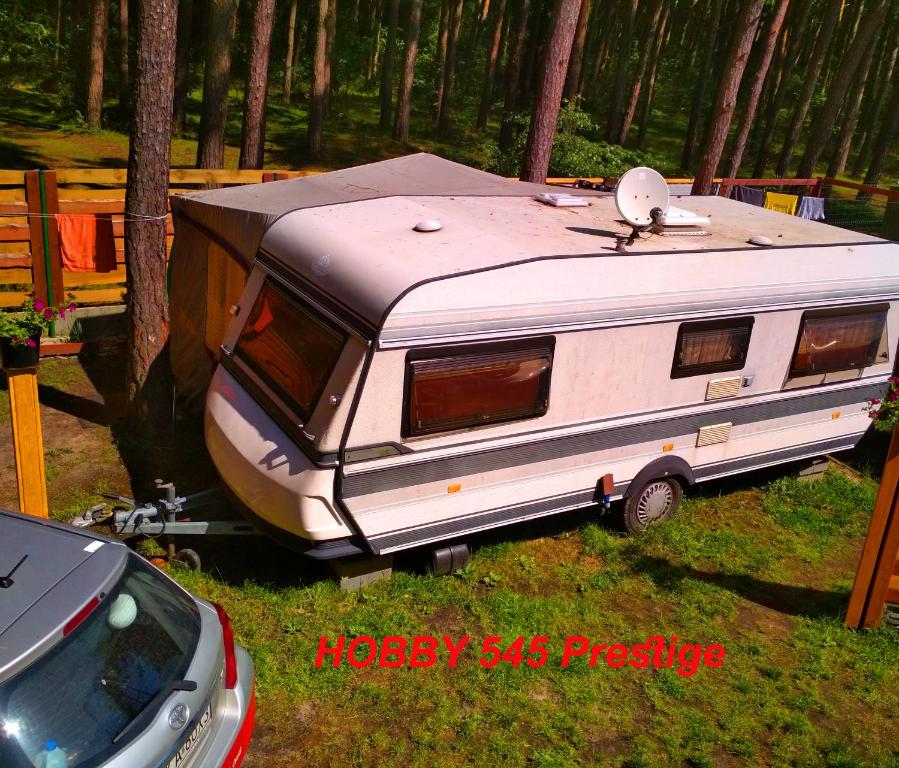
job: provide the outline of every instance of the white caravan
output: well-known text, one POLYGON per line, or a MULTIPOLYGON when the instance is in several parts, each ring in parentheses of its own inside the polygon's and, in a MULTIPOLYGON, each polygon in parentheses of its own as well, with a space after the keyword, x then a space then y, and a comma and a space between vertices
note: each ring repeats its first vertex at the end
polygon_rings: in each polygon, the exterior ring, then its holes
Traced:
POLYGON ((866 401, 885 392, 899 340, 899 244, 716 197, 678 198, 678 205, 710 220, 705 232, 678 236, 645 233, 628 247, 621 244, 629 232, 610 195, 589 195, 583 207, 554 207, 534 199, 545 187, 504 180, 424 154, 304 179, 190 194, 173 198, 176 226, 172 304, 172 360, 183 395, 205 393, 206 444, 224 482, 257 521, 288 536, 316 558, 389 553, 426 544, 461 541, 471 533, 624 497, 626 526, 633 531, 672 516, 686 487, 700 481, 854 447, 869 426, 866 401), (758 234, 771 239, 771 247, 748 244, 758 234))

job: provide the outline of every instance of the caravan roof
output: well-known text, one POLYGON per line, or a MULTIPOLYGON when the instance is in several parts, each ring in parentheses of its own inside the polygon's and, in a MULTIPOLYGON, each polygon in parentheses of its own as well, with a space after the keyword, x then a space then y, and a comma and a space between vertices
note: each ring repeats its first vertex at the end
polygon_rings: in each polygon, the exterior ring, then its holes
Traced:
POLYGON ((688 312, 794 302, 799 298, 822 300, 899 294, 899 250, 880 239, 718 197, 679 197, 677 205, 710 218, 709 236, 644 235, 624 252, 616 250, 617 236, 627 235, 631 228, 619 218, 612 195, 589 193, 589 207, 550 207, 533 199, 545 186, 511 181, 428 155, 412 156, 297 180, 189 194, 172 200, 176 214, 196 221, 251 263, 257 253, 352 311, 357 318, 376 328, 384 325, 382 341, 411 339, 428 328, 443 328, 440 335, 522 328, 544 315, 570 314, 572 322, 597 322, 605 318, 644 317, 663 312, 688 312), (450 292, 435 284, 444 277, 464 277, 465 284, 450 292), (412 229, 423 220, 439 220, 440 231, 419 232, 412 229), (747 243, 752 235, 767 235, 775 244, 764 249, 747 243))

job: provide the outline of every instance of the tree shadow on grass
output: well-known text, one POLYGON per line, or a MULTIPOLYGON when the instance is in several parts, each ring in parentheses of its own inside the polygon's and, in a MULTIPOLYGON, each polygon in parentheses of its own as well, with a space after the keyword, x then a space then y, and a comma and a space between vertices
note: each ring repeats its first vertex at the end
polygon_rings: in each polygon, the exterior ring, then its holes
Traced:
POLYGON ((633 570, 646 576, 655 584, 667 591, 679 592, 685 580, 695 580, 723 588, 742 598, 761 606, 787 615, 814 618, 840 614, 845 608, 847 594, 842 591, 831 591, 761 580, 747 574, 729 574, 717 572, 702 571, 685 565, 675 564, 664 558, 646 555, 637 558, 631 565, 633 570))

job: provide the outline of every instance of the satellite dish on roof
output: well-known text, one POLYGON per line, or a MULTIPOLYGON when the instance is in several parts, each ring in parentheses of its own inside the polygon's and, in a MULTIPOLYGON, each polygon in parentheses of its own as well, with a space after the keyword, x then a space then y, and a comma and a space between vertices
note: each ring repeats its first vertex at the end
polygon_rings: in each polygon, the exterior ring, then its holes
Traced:
POLYGON ((649 167, 636 167, 625 173, 619 180, 615 190, 615 198, 616 206, 621 217, 637 230, 650 226, 664 216, 669 206, 669 191, 667 182, 659 173, 649 167))

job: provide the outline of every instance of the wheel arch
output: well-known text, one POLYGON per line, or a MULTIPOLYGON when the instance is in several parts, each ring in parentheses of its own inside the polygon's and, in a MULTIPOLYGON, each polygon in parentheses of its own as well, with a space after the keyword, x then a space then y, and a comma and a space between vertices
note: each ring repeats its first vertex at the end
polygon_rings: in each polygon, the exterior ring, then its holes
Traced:
POLYGON ((669 477, 680 477, 689 485, 693 485, 695 481, 695 476, 691 467, 683 458, 676 456, 663 456, 649 463, 632 479, 623 495, 627 499, 649 481, 669 477))

